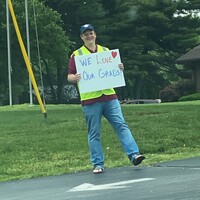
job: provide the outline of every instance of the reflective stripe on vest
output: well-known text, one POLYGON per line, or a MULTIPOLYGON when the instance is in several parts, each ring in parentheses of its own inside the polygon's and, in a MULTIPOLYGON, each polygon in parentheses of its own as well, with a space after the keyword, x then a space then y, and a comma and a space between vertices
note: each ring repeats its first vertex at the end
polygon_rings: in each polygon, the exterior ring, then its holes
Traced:
MULTIPOLYGON (((86 100, 97 98, 103 95, 103 94, 106 95, 110 95, 115 94, 115 90, 112 88, 108 89, 106 89, 92 92, 84 93, 80 94, 81 101, 86 100)), ((77 50, 72 53, 76 56, 82 55, 89 54, 92 53, 84 46, 83 46, 77 50)), ((108 51, 109 49, 105 47, 98 45, 97 46, 97 52, 99 52, 108 51)))

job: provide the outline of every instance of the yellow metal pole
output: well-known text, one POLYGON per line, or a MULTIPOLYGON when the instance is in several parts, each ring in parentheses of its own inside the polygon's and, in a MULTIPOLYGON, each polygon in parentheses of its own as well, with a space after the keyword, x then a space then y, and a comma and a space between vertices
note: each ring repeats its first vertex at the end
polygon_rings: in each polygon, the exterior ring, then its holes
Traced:
POLYGON ((8 0, 9 9, 12 17, 13 22, 17 36, 20 46, 22 52, 26 65, 27 69, 31 79, 33 86, 34 89, 40 106, 43 114, 45 114, 44 115, 46 119, 47 114, 39 92, 35 79, 31 66, 30 61, 25 48, 21 35, 19 28, 14 11, 13 6, 11 0, 8 0))

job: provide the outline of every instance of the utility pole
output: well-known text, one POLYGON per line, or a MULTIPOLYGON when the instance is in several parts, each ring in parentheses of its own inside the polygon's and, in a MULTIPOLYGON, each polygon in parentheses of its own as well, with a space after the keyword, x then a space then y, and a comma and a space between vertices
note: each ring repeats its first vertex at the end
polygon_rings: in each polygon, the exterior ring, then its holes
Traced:
MULTIPOLYGON (((28 2, 29 1, 25 0, 25 6, 26 22, 26 28, 27 44, 27 49, 29 60, 31 60, 30 57, 30 44, 29 29, 29 25, 28 10, 28 2)), ((31 79, 29 74, 29 89, 30 101, 30 105, 33 105, 33 101, 32 88, 32 84, 31 79)))
POLYGON ((41 108, 42 112, 43 113, 45 118, 47 117, 47 113, 41 98, 40 95, 37 85, 32 69, 31 64, 29 60, 28 55, 25 48, 24 43, 22 39, 21 32, 20 32, 18 24, 11 0, 8 0, 9 9, 12 17, 13 22, 17 37, 21 50, 24 60, 26 64, 27 69, 31 78, 32 83, 38 100, 38 102, 41 108))
POLYGON ((12 90, 11 75, 12 69, 11 64, 11 60, 10 45, 10 20, 9 20, 10 18, 8 4, 8 0, 6 0, 6 9, 7 25, 7 44, 8 60, 8 74, 9 90, 9 104, 11 107, 12 103, 12 90))

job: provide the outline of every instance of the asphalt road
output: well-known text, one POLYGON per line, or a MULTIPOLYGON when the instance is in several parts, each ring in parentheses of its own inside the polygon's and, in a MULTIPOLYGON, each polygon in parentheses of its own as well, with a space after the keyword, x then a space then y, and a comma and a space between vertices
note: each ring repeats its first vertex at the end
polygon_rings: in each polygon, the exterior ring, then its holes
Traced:
POLYGON ((68 174, 60 176, 55 176, 31 179, 20 181, 13 181, 0 183, 0 200, 87 200, 163 200, 200 200, 200 157, 191 159, 162 163, 161 163, 151 167, 128 167, 108 169, 102 174, 95 175, 90 172, 84 172, 73 174, 68 174))

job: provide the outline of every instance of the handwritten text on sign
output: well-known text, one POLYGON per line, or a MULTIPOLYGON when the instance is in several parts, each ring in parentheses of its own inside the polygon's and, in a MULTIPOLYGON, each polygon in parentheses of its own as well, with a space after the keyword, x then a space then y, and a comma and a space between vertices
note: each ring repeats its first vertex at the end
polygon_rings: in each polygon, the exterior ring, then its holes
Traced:
POLYGON ((79 82, 79 87, 80 93, 85 93, 105 89, 118 87, 125 86, 125 83, 123 71, 119 69, 119 66, 118 66, 121 62, 119 51, 120 50, 116 49, 114 50, 106 51, 99 53, 95 53, 84 55, 79 56, 75 56, 76 67, 77 69, 77 73, 81 74, 81 79, 79 82))

